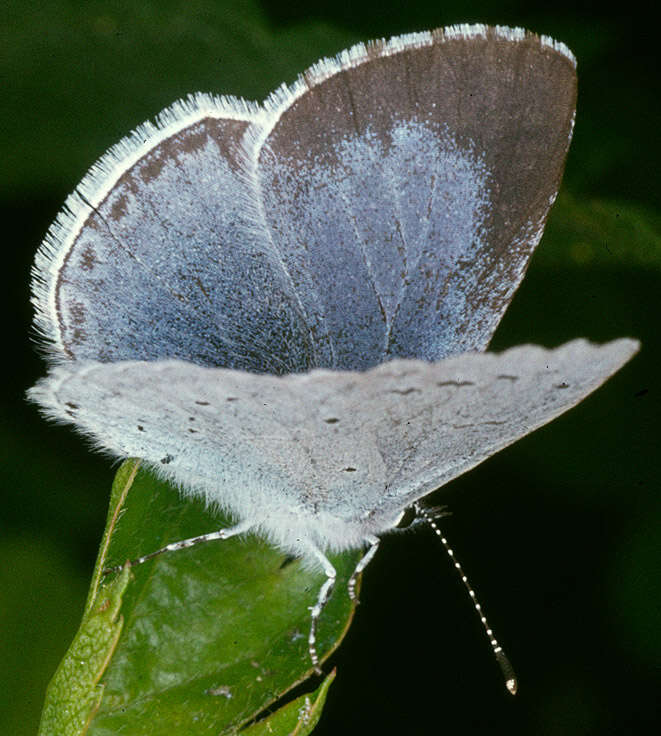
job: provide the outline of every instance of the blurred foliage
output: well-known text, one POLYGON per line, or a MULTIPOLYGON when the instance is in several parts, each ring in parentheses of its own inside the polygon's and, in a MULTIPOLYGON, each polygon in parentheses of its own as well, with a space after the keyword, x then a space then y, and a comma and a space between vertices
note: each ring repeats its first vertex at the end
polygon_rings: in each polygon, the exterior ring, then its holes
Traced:
MULTIPOLYGON (((598 341, 629 334, 642 340, 643 350, 635 361, 581 406, 444 489, 437 497, 456 512, 445 525, 518 672, 522 689, 513 703, 501 692, 498 676, 459 583, 449 574, 430 534, 406 534, 387 539, 366 576, 360 612, 333 660, 339 671, 315 734, 420 732, 441 726, 453 733, 563 734, 648 733, 658 730, 660 633, 658 460, 660 400, 658 392, 660 248, 658 122, 661 96, 655 45, 646 39, 634 4, 615 9, 562 0, 552 6, 535 2, 340 2, 168 0, 27 3, 8 0, 0 27, 2 210, 5 234, 5 398, 0 421, 3 477, 0 528, 0 733, 35 734, 47 684, 74 636, 104 521, 113 468, 68 431, 49 427, 23 401, 23 392, 45 370, 29 342, 28 271, 37 245, 65 197, 97 157, 132 128, 186 93, 201 90, 259 99, 323 55, 330 55, 358 40, 465 21, 521 25, 566 41, 579 59, 579 110, 564 185, 540 248, 494 340, 494 348, 532 341, 552 345, 582 334, 598 341)), ((286 585, 298 586, 291 600, 304 617, 311 583, 295 562, 281 569, 275 553, 254 539, 242 551, 286 585)), ((189 524, 193 534, 219 524, 163 489, 167 512, 153 511, 166 542, 189 524)), ((223 558, 209 545, 179 563, 223 575, 223 558)), ((151 572, 136 569, 133 585, 150 599, 151 572)), ((290 708, 270 716, 286 719, 299 711, 307 696, 295 690, 290 708)), ((127 556, 146 551, 139 535, 122 539, 127 556)), ((308 702, 311 725, 327 692, 325 684, 308 702)), ((153 564, 154 586, 173 563, 164 559, 153 564)), ((139 603, 127 591, 124 604, 130 612, 139 603)), ((194 651, 206 662, 219 654, 194 651)))

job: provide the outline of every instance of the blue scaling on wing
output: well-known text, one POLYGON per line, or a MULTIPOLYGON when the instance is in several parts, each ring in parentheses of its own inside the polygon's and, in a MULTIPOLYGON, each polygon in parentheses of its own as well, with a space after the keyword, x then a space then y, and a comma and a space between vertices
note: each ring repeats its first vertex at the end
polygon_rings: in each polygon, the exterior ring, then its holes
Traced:
POLYGON ((41 293, 42 329, 55 345, 55 358, 93 359, 107 362, 134 359, 180 358, 202 365, 236 368, 256 372, 286 373, 310 368, 311 354, 307 328, 260 219, 254 193, 245 174, 241 138, 251 123, 247 108, 243 119, 222 116, 226 108, 203 96, 186 105, 179 104, 160 117, 168 122, 163 128, 144 126, 105 156, 68 202, 71 220, 76 213, 82 224, 52 232, 42 273, 52 272, 41 293))
POLYGON ((576 74, 571 58, 544 48, 533 38, 503 45, 496 57, 487 32, 474 36, 468 53, 460 39, 446 38, 436 45, 424 34, 406 44, 359 47, 309 70, 293 87, 280 89, 266 103, 273 120, 259 151, 257 169, 265 219, 308 321, 314 342, 315 365, 361 370, 393 357, 415 357, 436 360, 468 350, 485 350, 524 273, 557 190, 572 132, 576 74))

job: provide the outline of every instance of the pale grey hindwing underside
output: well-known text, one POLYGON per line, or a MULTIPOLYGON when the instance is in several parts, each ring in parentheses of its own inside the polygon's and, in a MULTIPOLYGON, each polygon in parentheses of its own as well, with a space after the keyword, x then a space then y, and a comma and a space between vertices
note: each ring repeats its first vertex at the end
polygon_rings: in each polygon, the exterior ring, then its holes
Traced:
MULTIPOLYGON (((313 537, 316 530, 332 539, 327 514, 370 534, 383 530, 378 525, 392 522, 393 514, 574 406, 622 366, 638 349, 637 341, 622 339, 600 346, 578 339, 552 351, 528 344, 499 354, 467 353, 436 363, 397 359, 364 373, 317 371, 281 377, 202 367, 177 361, 106 364, 90 363, 59 367, 31 391, 31 396, 57 419, 68 422, 120 456, 141 456, 189 491, 233 512, 241 519, 275 516, 293 512, 313 537)), ((361 544, 348 536, 339 547, 361 544)))

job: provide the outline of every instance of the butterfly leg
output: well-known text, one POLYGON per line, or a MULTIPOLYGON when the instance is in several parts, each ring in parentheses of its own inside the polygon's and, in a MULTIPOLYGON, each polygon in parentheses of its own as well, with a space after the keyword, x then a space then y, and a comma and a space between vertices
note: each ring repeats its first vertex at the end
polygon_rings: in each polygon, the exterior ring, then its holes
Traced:
MULTIPOLYGON (((206 542, 227 539, 231 537, 248 531, 251 527, 255 526, 254 520, 250 521, 243 521, 231 527, 224 528, 211 533, 205 534, 171 543, 155 551, 130 561, 130 567, 141 564, 164 553, 174 551, 185 549, 206 542)), ((103 573, 108 574, 121 571, 122 565, 104 569, 103 573)))
POLYGON ((316 643, 317 623, 322 612, 331 595, 336 579, 336 571, 333 565, 323 553, 315 545, 310 545, 309 550, 320 563, 326 575, 326 580, 320 588, 316 604, 310 608, 311 614, 311 621, 310 630, 308 638, 308 648, 311 661, 317 673, 321 675, 321 670, 319 666, 319 659, 316 647, 316 643))
POLYGON ((380 538, 371 535, 365 538, 365 541, 370 545, 367 551, 358 562, 348 582, 348 590, 349 596, 352 601, 357 601, 356 590, 356 584, 358 576, 363 572, 366 567, 375 555, 380 543, 380 538))

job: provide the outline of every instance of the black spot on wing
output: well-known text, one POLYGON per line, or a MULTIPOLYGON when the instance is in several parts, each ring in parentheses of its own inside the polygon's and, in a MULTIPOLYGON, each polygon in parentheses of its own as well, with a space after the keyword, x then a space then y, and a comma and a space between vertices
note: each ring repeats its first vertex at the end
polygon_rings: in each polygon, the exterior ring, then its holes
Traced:
POLYGON ((419 389, 414 387, 410 387, 405 389, 391 389, 390 392, 404 396, 408 395, 414 392, 420 393, 422 391, 419 389))

